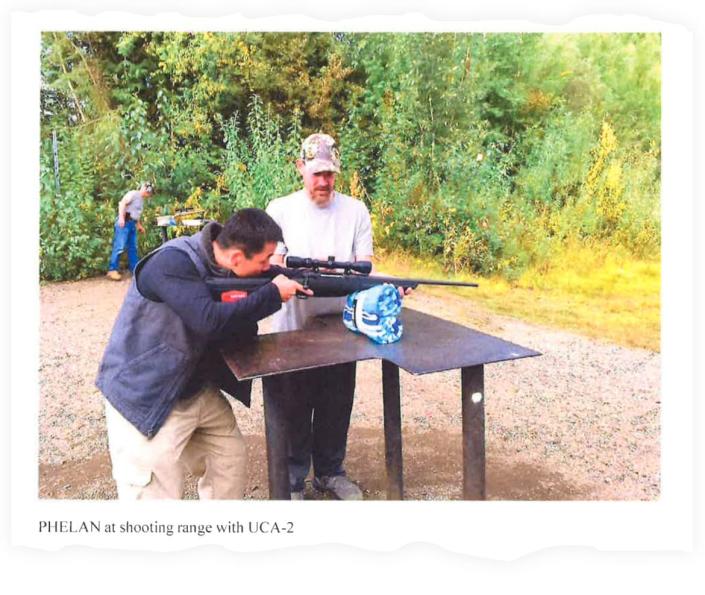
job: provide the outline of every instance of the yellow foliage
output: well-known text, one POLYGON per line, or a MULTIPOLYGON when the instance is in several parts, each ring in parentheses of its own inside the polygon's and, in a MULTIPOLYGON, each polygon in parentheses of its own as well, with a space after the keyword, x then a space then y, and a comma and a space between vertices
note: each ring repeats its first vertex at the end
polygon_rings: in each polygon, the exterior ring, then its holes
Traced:
POLYGON ((200 200, 203 194, 203 190, 201 187, 197 187, 184 203, 184 207, 187 209, 201 209, 200 200))
POLYGON ((624 186, 622 182, 622 164, 618 160, 610 164, 607 170, 603 185, 597 189, 596 204, 596 209, 603 221, 605 226, 610 230, 614 230, 626 208, 626 204, 622 199, 624 191, 624 186))
POLYGON ((219 195, 222 194, 222 191, 227 188, 227 185, 224 174, 221 174, 216 177, 215 183, 216 181, 215 190, 214 188, 215 193, 219 195))
MULTIPOLYGON (((576 244, 555 255, 549 266, 528 270, 513 286, 500 277, 479 278, 465 273, 456 274, 453 278, 459 281, 477 281, 481 286, 470 293, 464 289, 424 287, 418 291, 435 295, 451 295, 455 298, 471 300, 495 312, 530 321, 569 330, 630 347, 637 347, 660 351, 660 285, 661 266, 659 260, 643 260, 635 258, 625 250, 604 245, 585 247, 576 244)), ((395 275, 406 277, 450 279, 437 262, 396 253, 382 253, 377 256, 379 268, 395 275)))
POLYGON ((609 123, 605 121, 602 126, 598 147, 594 152, 594 161, 587 176, 586 185, 587 198, 594 203, 596 212, 600 219, 603 229, 609 233, 613 233, 618 229, 620 221, 626 209, 626 204, 624 200, 623 162, 613 155, 618 146, 616 136, 609 123))
POLYGON ((595 152, 595 156, 593 164, 587 176, 587 190, 589 195, 594 195, 596 191, 600 178, 605 168, 605 165, 609 156, 617 147, 617 140, 613 130, 608 121, 603 121, 598 148, 595 152))
POLYGON ((536 220, 537 226, 544 230, 544 235, 550 236, 559 234, 562 226, 562 215, 561 211, 553 210, 548 207, 544 207, 538 215, 536 220))
POLYGON ((514 201, 506 200, 501 206, 499 212, 499 216, 501 221, 510 221, 513 217, 513 213, 515 209, 514 201))
POLYGON ((390 218, 393 214, 393 209, 389 206, 382 203, 377 203, 371 214, 371 221, 373 233, 373 237, 379 242, 387 238, 391 232, 391 224, 388 223, 390 218))
MULTIPOLYGON (((469 270, 474 263, 487 258, 489 249, 486 243, 477 238, 470 228, 466 226, 459 234, 454 227, 449 227, 443 242, 444 261, 452 263, 453 271, 456 273, 463 270, 469 270)), ((483 219, 485 228, 488 224, 487 221, 483 219)))
POLYGON ((197 136, 206 135, 210 134, 212 130, 212 126, 206 114, 202 112, 194 112, 191 118, 192 130, 193 134, 197 136))
POLYGON ((536 112, 543 112, 550 108, 552 103, 552 97, 539 89, 532 89, 528 94, 526 105, 527 111, 536 112))
POLYGON ((351 177, 350 182, 350 195, 357 198, 365 198, 366 192, 359 175, 357 170, 354 170, 351 177))

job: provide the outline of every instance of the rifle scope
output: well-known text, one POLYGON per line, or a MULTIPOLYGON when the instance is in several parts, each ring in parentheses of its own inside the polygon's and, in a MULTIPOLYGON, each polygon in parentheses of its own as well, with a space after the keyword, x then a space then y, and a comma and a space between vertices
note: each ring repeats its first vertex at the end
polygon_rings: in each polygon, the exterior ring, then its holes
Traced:
POLYGON ((334 256, 329 256, 327 260, 319 260, 308 258, 303 258, 289 255, 286 259, 286 265, 290 268, 307 268, 317 272, 320 268, 329 269, 343 269, 345 274, 354 272, 368 275, 372 269, 372 263, 368 261, 346 262, 335 261, 334 256))

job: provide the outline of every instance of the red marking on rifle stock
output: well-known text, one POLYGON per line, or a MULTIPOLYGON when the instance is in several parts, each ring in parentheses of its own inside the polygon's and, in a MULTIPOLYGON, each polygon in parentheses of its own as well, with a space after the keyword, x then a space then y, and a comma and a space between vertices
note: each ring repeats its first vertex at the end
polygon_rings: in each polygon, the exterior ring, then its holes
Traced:
POLYGON ((221 302, 236 302, 247 297, 248 293, 244 291, 240 290, 230 290, 232 291, 221 292, 221 302))

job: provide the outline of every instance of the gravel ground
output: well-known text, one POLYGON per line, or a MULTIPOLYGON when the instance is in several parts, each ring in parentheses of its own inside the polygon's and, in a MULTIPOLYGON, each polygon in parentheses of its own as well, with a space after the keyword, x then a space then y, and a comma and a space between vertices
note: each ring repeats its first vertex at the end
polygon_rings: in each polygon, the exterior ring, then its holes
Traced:
MULTIPOLYGON (((495 500, 652 500, 658 498, 660 487, 660 353, 622 347, 488 313, 468 299, 419 291, 406 299, 406 306, 459 323, 541 352, 543 356, 485 366, 486 414, 487 498, 495 500)), ((113 282, 101 277, 77 282, 47 284, 41 287, 39 450, 39 494, 41 498, 108 499, 117 496, 110 472, 102 399, 93 382, 112 325, 130 281, 113 282)), ((401 371, 405 498, 409 499, 460 499, 462 482, 461 453, 460 371, 414 377, 401 371)), ((359 482, 367 499, 385 499, 383 419, 379 362, 358 363, 358 387, 352 417, 346 466, 349 475, 359 482)), ((256 381, 251 410, 234 403, 240 427, 246 438, 250 459, 247 498, 267 498, 267 486, 263 416, 260 383, 256 381)), ((187 497, 195 497, 192 480, 187 484, 187 497)), ((318 497, 308 486, 307 497, 318 497)), ((268 321, 263 321, 262 332, 268 331, 268 321)))

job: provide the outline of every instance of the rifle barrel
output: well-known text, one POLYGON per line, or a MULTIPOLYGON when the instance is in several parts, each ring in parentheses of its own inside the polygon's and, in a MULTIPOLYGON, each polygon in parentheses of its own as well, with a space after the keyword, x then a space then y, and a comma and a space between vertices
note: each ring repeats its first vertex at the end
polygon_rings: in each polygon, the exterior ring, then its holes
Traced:
POLYGON ((419 285, 421 284, 428 285, 452 286, 473 287, 479 287, 478 283, 448 281, 444 280, 424 279, 400 279, 396 280, 393 278, 389 278, 390 283, 404 286, 404 282, 408 282, 419 285))
MULTIPOLYGON (((331 285, 336 284, 342 287, 353 287, 358 284, 360 289, 367 288, 385 283, 389 283, 397 287, 409 287, 414 288, 420 285, 434 285, 449 286, 478 287, 478 283, 448 281, 444 280, 403 278, 369 275, 339 275, 327 273, 309 275, 309 282, 312 288, 315 292, 315 284, 321 281, 327 285, 329 281, 331 285)), ((301 278, 296 280, 302 282, 301 278)), ((355 291, 352 288, 350 292, 355 291)))

